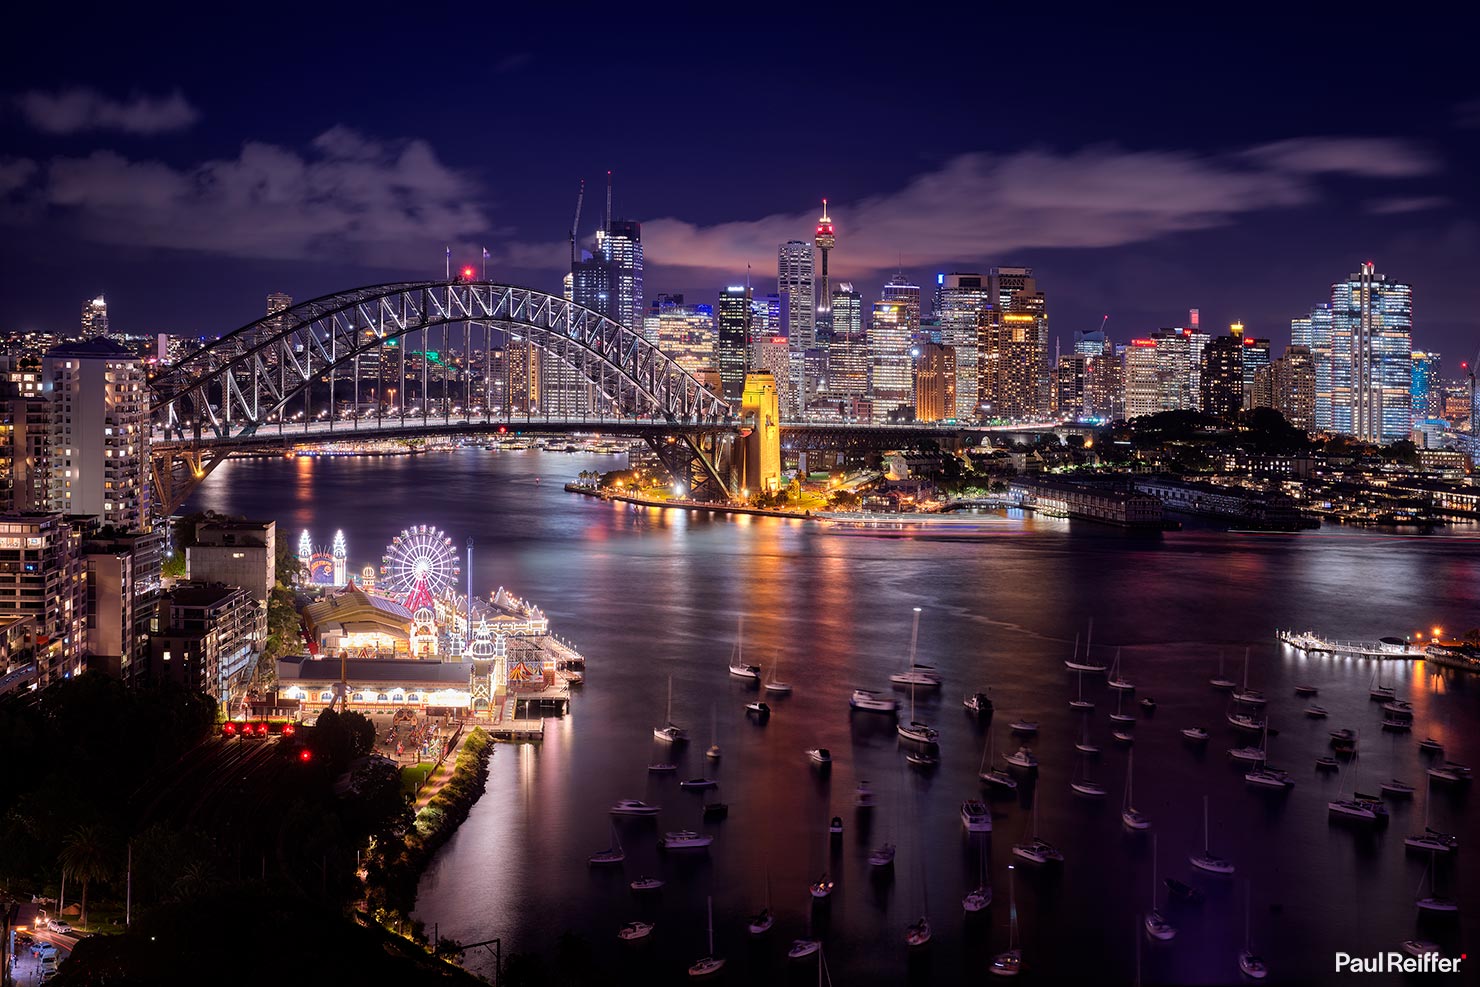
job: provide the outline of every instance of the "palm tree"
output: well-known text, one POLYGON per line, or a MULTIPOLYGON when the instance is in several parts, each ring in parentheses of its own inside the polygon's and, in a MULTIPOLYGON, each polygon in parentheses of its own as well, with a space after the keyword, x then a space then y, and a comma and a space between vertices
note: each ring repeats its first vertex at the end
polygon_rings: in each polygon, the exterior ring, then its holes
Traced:
POLYGON ((61 849, 60 860, 65 874, 82 883, 81 909, 80 925, 85 928, 87 924, 87 897, 89 884, 94 880, 106 880, 113 871, 112 845, 111 834, 102 824, 92 823, 79 826, 66 838, 61 849))

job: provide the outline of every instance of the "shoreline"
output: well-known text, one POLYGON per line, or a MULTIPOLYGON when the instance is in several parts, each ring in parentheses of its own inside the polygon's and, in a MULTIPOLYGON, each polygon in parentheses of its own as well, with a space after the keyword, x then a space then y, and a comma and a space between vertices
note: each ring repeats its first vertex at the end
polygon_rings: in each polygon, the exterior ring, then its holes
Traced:
POLYGON ((568 482, 564 487, 566 491, 605 501, 617 501, 642 506, 728 514, 740 514, 810 521, 821 521, 819 517, 808 512, 786 511, 737 505, 714 504, 690 501, 652 500, 631 495, 606 492, 568 482))

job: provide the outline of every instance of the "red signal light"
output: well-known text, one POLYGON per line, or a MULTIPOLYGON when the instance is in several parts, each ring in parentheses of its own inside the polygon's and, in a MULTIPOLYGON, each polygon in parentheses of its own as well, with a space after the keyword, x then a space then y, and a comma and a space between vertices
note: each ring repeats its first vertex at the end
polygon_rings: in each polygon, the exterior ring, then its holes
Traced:
POLYGON ((283 724, 282 733, 286 736, 291 736, 295 734, 296 730, 295 725, 291 723, 283 724))
POLYGON ((226 736, 234 735, 238 732, 235 724, 231 722, 225 722, 222 727, 222 734, 226 736))
POLYGON ((465 280, 473 280, 474 274, 474 268, 470 266, 462 268, 462 275, 465 280))
POLYGON ((304 748, 299 753, 299 761, 306 763, 312 761, 312 753, 308 748, 304 748))
POLYGON ((256 731, 259 736, 266 736, 269 732, 269 728, 267 723, 259 723, 257 726, 256 731))

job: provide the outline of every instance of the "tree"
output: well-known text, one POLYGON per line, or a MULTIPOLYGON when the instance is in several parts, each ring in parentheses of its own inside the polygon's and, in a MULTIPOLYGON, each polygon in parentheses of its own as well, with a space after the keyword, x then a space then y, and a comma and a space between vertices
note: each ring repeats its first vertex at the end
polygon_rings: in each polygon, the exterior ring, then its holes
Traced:
POLYGON ((89 886, 93 880, 106 880, 113 872, 113 861, 111 833, 101 824, 91 823, 76 827, 63 844, 60 857, 65 875, 82 882, 81 909, 81 926, 87 927, 87 903, 89 886))

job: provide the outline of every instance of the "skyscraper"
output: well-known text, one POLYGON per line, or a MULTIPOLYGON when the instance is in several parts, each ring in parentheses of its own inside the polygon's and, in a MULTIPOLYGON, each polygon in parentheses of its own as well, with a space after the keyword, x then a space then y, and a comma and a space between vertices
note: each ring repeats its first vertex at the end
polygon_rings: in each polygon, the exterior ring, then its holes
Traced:
POLYGON ((1332 404, 1333 390, 1332 311, 1330 304, 1322 304, 1314 307, 1309 317, 1293 319, 1291 323, 1292 344, 1309 348, 1315 378, 1314 415, 1311 427, 1317 430, 1330 430, 1334 428, 1332 404))
POLYGON ((954 272, 938 276, 937 305, 942 345, 953 347, 956 357, 956 406, 954 417, 962 422, 975 420, 979 386, 979 322, 990 301, 989 287, 986 278, 976 273, 954 272))
POLYGON ((1269 391, 1268 380, 1261 388, 1260 379, 1261 372, 1267 372, 1271 364, 1271 342, 1267 339, 1256 338, 1241 332, 1242 361, 1244 380, 1243 407, 1247 409, 1259 407, 1272 407, 1272 395, 1269 391))
POLYGON ((1333 375, 1332 394, 1333 429, 1368 442, 1385 444, 1408 437, 1411 426, 1411 376, 1412 286, 1387 280, 1369 260, 1345 280, 1332 285, 1332 321, 1331 340, 1333 375))
POLYGON ((860 398, 869 392, 870 358, 868 340, 864 332, 861 296, 849 282, 840 282, 832 292, 831 307, 833 322, 833 340, 829 349, 828 391, 830 397, 860 398))
POLYGON ((53 347, 44 356, 42 373, 50 388, 52 411, 49 499, 51 511, 71 515, 90 515, 122 532, 148 531, 152 523, 148 477, 150 433, 148 418, 149 402, 144 372, 137 355, 109 340, 99 337, 53 347))
POLYGON ((597 312, 635 332, 641 331, 644 312, 643 255, 640 222, 628 220, 614 220, 610 214, 610 187, 603 227, 597 231, 593 249, 572 262, 571 293, 573 302, 597 312))
POLYGON ((1124 385, 1124 418, 1130 420, 1162 411, 1161 398, 1162 391, 1155 340, 1148 338, 1138 338, 1130 341, 1124 351, 1123 373, 1124 385))
POLYGON ((915 420, 922 422, 935 422, 953 418, 956 411, 956 355, 952 347, 922 342, 915 350, 914 390, 915 394, 915 420))
POLYGON ((784 328, 791 349, 801 351, 814 347, 816 343, 815 326, 815 298, 813 245, 807 241, 793 240, 781 244, 778 249, 778 289, 783 311, 784 328))
POLYGON ((81 335, 85 339, 106 335, 109 329, 109 322, 107 305, 104 295, 101 294, 83 303, 81 315, 81 335))
POLYGON ((991 300, 1001 314, 1003 323, 1012 326, 1012 336, 1021 343, 1032 345, 1028 357, 1031 364, 1020 371, 1030 375, 1032 382, 1031 408, 1023 414, 1045 415, 1050 407, 1051 375, 1048 345, 1048 320, 1045 294, 1038 289, 1031 267, 998 267, 992 269, 990 277, 991 300))
POLYGON ((1442 409, 1441 355, 1435 352, 1414 350, 1411 355, 1411 406, 1414 419, 1440 418, 1442 409))
POLYGON ((921 296, 920 287, 912 282, 900 271, 885 284, 881 296, 882 300, 901 303, 904 307, 904 317, 906 327, 912 341, 921 330, 921 296))
POLYGON ((817 345, 825 349, 832 337, 831 292, 829 273, 829 254, 835 243, 834 227, 828 214, 827 201, 824 197, 822 215, 817 223, 814 240, 820 261, 820 275, 816 295, 815 336, 817 345))
POLYGON ((752 297, 749 285, 728 286, 720 294, 718 310, 717 360, 726 399, 735 400, 742 396, 745 376, 748 370, 748 349, 752 315, 751 311, 752 297))
POLYGON ((1271 365, 1272 406, 1277 410, 1295 427, 1307 431, 1314 427, 1316 384, 1315 369, 1311 352, 1307 346, 1291 344, 1271 365))
POLYGON ((1226 419, 1234 418, 1243 407, 1244 388, 1243 343, 1239 336, 1229 334, 1212 338, 1203 350, 1201 370, 1201 409, 1204 413, 1226 419))
POLYGON ((871 358, 871 388, 874 421, 887 421, 892 412, 911 405, 913 377, 909 307, 907 301, 882 299, 874 303, 869 334, 869 346, 871 358))
POLYGON ((715 347, 715 332, 713 307, 703 304, 685 304, 683 295, 660 294, 652 303, 649 314, 644 321, 643 334, 684 370, 696 378, 717 371, 715 347))

